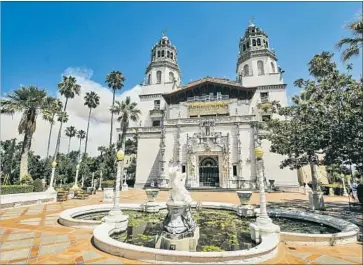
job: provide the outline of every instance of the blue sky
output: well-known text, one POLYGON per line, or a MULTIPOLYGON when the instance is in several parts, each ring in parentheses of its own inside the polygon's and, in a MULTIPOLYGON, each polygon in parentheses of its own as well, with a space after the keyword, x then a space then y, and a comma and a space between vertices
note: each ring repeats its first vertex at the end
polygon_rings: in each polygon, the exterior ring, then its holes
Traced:
MULTIPOLYGON (((324 50, 335 52, 339 61, 339 54, 334 48, 335 43, 342 37, 349 34, 343 26, 357 16, 363 5, 359 2, 195 2, 31 2, 1 2, 1 76, 2 96, 20 85, 36 85, 54 94, 63 73, 68 67, 93 69, 92 80, 104 85, 105 75, 113 69, 120 70, 126 76, 125 88, 129 89, 143 81, 145 69, 150 58, 150 49, 158 40, 164 27, 168 30, 168 36, 178 49, 178 59, 182 74, 183 84, 206 76, 227 77, 234 80, 238 50, 238 42, 248 25, 249 17, 254 16, 256 24, 269 34, 271 45, 276 51, 281 67, 285 70, 284 79, 288 86, 288 94, 297 93, 292 84, 295 79, 307 77, 307 64, 313 55, 324 50)), ((354 66, 353 76, 358 77, 362 71, 361 58, 352 59, 354 66)))

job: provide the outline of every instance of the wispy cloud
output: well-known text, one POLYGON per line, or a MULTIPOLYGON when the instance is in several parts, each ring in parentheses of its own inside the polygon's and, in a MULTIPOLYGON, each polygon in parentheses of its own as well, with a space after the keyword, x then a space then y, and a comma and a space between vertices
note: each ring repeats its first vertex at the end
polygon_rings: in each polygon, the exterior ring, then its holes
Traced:
MULTIPOLYGON (((61 75, 71 75, 77 78, 77 82, 81 87, 80 95, 68 101, 67 111, 69 116, 69 121, 63 125, 63 130, 62 134, 60 152, 66 152, 68 145, 68 139, 65 135, 64 131, 67 126, 75 126, 78 130, 82 129, 86 132, 89 109, 84 104, 84 97, 87 92, 94 91, 100 96, 100 104, 97 108, 93 110, 90 125, 90 130, 88 144, 88 153, 91 155, 97 155, 97 147, 101 145, 108 145, 110 129, 110 114, 109 110, 112 103, 112 92, 106 87, 92 80, 93 71, 91 69, 77 68, 69 67, 61 75)), ((32 149, 38 154, 42 156, 46 156, 47 142, 50 124, 43 120, 40 114, 37 120, 37 128, 32 141, 32 149)), ((21 114, 19 113, 12 116, 7 116, 1 115, 1 140, 15 138, 22 140, 23 136, 18 134, 17 127, 20 120, 21 114)), ((116 96, 116 100, 122 100, 129 95, 134 102, 139 102, 139 94, 142 88, 138 85, 116 96)), ((56 138, 59 130, 59 123, 54 126, 52 135, 50 153, 53 154, 56 142, 56 138)), ((71 144, 71 150, 78 150, 78 141, 73 138, 71 144)), ((119 127, 115 118, 114 142, 117 139, 116 128, 119 127)), ((59 94, 56 95, 64 102, 66 100, 59 94)))

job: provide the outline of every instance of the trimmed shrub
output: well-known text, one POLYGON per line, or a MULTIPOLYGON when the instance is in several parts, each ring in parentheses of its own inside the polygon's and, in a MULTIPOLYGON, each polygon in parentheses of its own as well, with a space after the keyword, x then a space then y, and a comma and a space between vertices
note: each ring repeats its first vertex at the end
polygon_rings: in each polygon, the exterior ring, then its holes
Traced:
POLYGON ((34 192, 42 192, 43 190, 43 184, 41 179, 37 179, 35 180, 34 180, 33 184, 34 188, 34 192))
POLYGON ((31 185, 33 184, 33 180, 30 174, 26 174, 28 175, 24 175, 20 180, 20 184, 23 185, 31 185))
POLYGON ((115 185, 115 181, 113 180, 105 180, 107 181, 102 181, 102 187, 105 188, 113 188, 115 185))
POLYGON ((34 186, 32 185, 2 185, 1 188, 1 193, 2 195, 9 194, 26 193, 28 193, 33 192, 34 188, 34 186))

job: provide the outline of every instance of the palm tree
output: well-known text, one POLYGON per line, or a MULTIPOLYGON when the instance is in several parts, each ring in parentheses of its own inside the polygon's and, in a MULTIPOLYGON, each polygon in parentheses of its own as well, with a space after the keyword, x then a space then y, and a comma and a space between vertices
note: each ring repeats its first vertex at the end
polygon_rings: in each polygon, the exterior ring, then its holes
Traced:
POLYGON ((117 121, 120 122, 121 128, 121 140, 120 140, 119 145, 124 151, 125 149, 125 141, 127 129, 128 129, 130 120, 134 121, 135 123, 139 118, 139 114, 141 114, 141 112, 137 107, 137 103, 135 102, 131 102, 131 101, 130 97, 126 97, 125 101, 119 102, 121 101, 116 101, 116 103, 111 112, 116 114, 119 115, 117 121))
MULTIPOLYGON (((123 88, 125 79, 123 75, 120 71, 112 71, 111 73, 107 74, 105 83, 106 82, 107 83, 109 88, 112 89, 113 92, 112 109, 114 108, 115 98, 115 94, 116 90, 120 90, 123 88)), ((111 147, 112 142, 113 128, 113 114, 114 114, 111 110, 111 124, 110 139, 109 144, 111 147)))
POLYGON ((352 56, 356 56, 359 55, 360 51, 363 47, 363 17, 361 13, 359 17, 357 20, 356 20, 346 25, 346 28, 351 32, 353 36, 350 38, 349 37, 341 39, 336 45, 338 49, 340 49, 344 46, 347 45, 341 56, 343 62, 345 62, 349 60, 352 56))
POLYGON ((1 103, 0 112, 6 114, 12 115, 17 112, 22 112, 22 116, 20 122, 18 126, 18 130, 19 134, 24 134, 24 139, 22 145, 21 159, 20 166, 20 180, 26 175, 28 175, 28 155, 31 145, 32 137, 36 129, 36 120, 39 113, 41 111, 47 107, 47 94, 45 90, 41 90, 36 87, 32 86, 27 87, 22 87, 16 90, 12 94, 7 95, 8 99, 4 99, 0 101, 1 103))
MULTIPOLYGON (((63 112, 67 112, 66 111, 68 100, 74 98, 75 96, 80 94, 80 85, 78 85, 75 77, 71 76, 65 77, 67 76, 63 76, 63 80, 58 85, 59 90, 60 94, 64 96, 66 99, 64 106, 63 112)), ((59 151, 61 134, 62 130, 63 123, 64 121, 62 117, 58 134, 56 147, 55 149, 54 160, 56 160, 57 155, 59 151)))
POLYGON ((81 145, 82 141, 86 136, 86 132, 82 130, 79 130, 77 133, 76 137, 79 139, 79 159, 81 156, 81 145))
POLYGON ((67 123, 68 121, 69 116, 68 116, 67 112, 62 112, 62 111, 58 113, 58 117, 57 121, 60 122, 67 123))
POLYGON ((50 128, 49 132, 47 149, 47 153, 46 157, 48 158, 49 154, 50 144, 52 132, 52 129, 55 122, 55 116, 57 113, 58 115, 61 110, 63 106, 62 102, 60 100, 50 97, 48 97, 47 100, 46 105, 47 103, 47 108, 42 111, 43 117, 43 119, 49 122, 50 124, 50 128))
POLYGON ((69 154, 70 148, 71 138, 75 137, 77 133, 77 131, 74 126, 70 126, 68 127, 67 127, 65 131, 67 137, 68 135, 69 139, 68 148, 67 154, 69 154))
POLYGON ((87 149, 89 130, 89 126, 91 114, 92 108, 96 108, 100 103, 99 101, 99 97, 96 93, 92 91, 91 93, 87 92, 85 98, 84 96, 85 101, 84 105, 85 105, 89 108, 89 112, 87 128, 86 139, 85 145, 85 149, 84 153, 88 152, 87 151, 87 149))

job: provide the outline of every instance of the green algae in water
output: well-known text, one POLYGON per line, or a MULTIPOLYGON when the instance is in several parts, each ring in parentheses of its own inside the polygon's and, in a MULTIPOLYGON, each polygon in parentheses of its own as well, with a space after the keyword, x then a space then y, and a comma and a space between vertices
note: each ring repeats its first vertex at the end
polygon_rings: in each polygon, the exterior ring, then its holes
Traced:
POLYGON ((340 232, 341 231, 333 227, 322 224, 316 223, 317 222, 303 221, 295 219, 272 217, 273 223, 274 223, 280 226, 280 230, 283 232, 301 233, 308 234, 332 234, 340 232))
MULTIPOLYGON (((256 244, 251 240, 249 226, 250 221, 239 218, 234 212, 219 210, 220 211, 210 210, 202 210, 204 211, 197 212, 193 211, 193 216, 200 230, 200 237, 198 241, 197 251, 207 252, 214 251, 229 251, 247 249, 254 247, 256 244)), ((150 214, 140 212, 126 211, 122 211, 129 216, 128 230, 124 232, 112 235, 112 238, 126 243, 153 248, 155 244, 155 236, 160 234, 163 230, 162 226, 162 222, 165 218, 167 213, 165 212, 150 214)))

